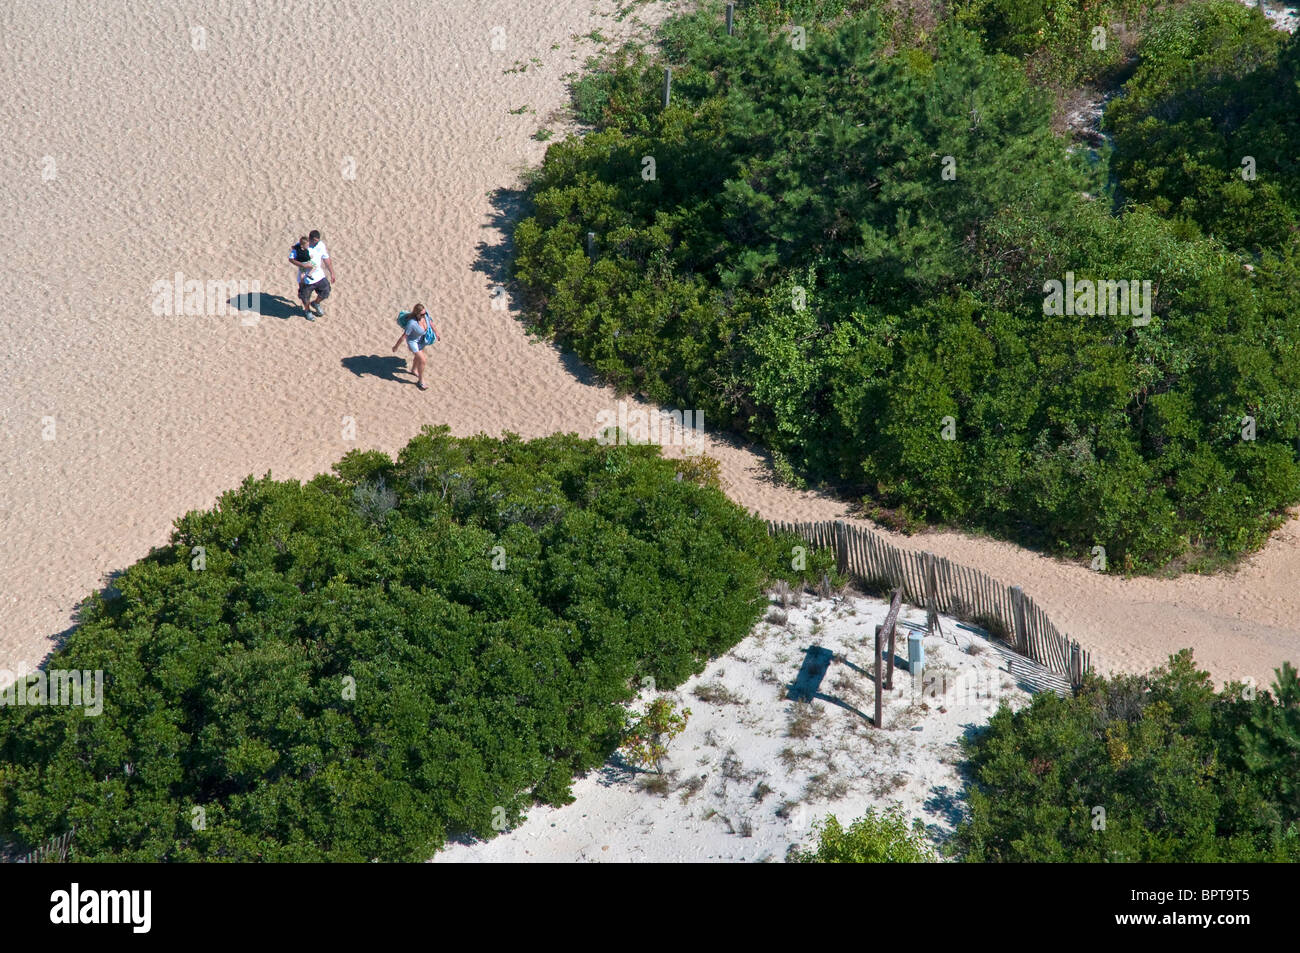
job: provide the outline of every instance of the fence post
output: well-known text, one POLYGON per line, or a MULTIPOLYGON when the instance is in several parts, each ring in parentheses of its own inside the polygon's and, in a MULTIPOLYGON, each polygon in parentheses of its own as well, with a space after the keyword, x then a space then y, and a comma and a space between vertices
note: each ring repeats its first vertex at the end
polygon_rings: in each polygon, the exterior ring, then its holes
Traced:
POLYGON ((734 35, 734 14, 735 2, 728 2, 726 6, 726 26, 728 35, 734 35))
POLYGON ((874 726, 879 730, 882 726, 882 683, 881 660, 881 636, 883 626, 877 625, 875 629, 875 656, 874 665, 875 687, 874 716, 874 726))
MULTIPOLYGON (((888 654, 886 688, 892 690, 895 638, 897 626, 897 622, 902 606, 903 591, 900 587, 892 593, 890 608, 886 616, 883 628, 888 636, 888 654)), ((878 636, 877 653, 877 662, 879 665, 880 648, 878 636)))
POLYGON ((886 652, 887 652, 886 675, 886 689, 893 690, 894 659, 895 657, 895 644, 897 628, 897 621, 895 620, 889 627, 886 652))
POLYGON ((834 525, 834 533, 837 569, 842 574, 848 574, 848 557, 847 526, 843 520, 835 520, 834 525))
POLYGON ((664 74, 663 101, 663 108, 668 108, 670 102, 671 90, 671 67, 665 67, 664 74))
POLYGON ((594 261, 595 253, 595 240, 596 236, 594 231, 588 231, 586 240, 587 244, 587 253, 590 261, 594 261))
POLYGON ((937 581, 935 577, 935 555, 929 552, 924 552, 924 590, 927 614, 927 632, 932 634, 939 629, 937 598, 937 581))
POLYGON ((1030 658, 1024 608, 1024 595, 1021 587, 1016 586, 1011 588, 1014 622, 1014 633, 1017 649, 1022 654, 1030 658))

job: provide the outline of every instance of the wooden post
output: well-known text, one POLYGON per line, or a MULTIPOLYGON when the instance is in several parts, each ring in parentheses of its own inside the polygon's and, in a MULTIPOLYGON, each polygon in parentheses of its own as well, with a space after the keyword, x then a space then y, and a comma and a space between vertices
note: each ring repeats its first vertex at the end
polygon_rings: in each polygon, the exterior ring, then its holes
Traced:
POLYGON ((663 108, 668 108, 670 102, 671 90, 671 67, 665 67, 664 74, 663 101, 663 108))
POLYGON ((734 35, 734 10, 735 6, 734 2, 728 2, 726 6, 726 19, 727 35, 734 35))
POLYGON ((834 532, 837 568, 841 574, 847 574, 849 570, 847 527, 843 520, 835 520, 834 525, 834 532))
MULTIPOLYGON (((892 682, 894 663, 895 637, 896 633, 898 616, 901 610, 902 600, 902 588, 895 590, 891 600, 891 606, 884 623, 884 628, 888 637, 887 673, 885 687, 892 690, 892 682)), ((879 664, 880 644, 880 639, 878 634, 877 643, 877 660, 879 664)))
POLYGON ((937 599, 937 587, 935 563, 935 555, 926 551, 923 555, 924 561, 924 584, 927 615, 927 632, 931 634, 939 630, 937 599))
POLYGON ((594 261, 595 253, 595 232, 589 231, 587 234, 587 253, 590 261, 594 261))
POLYGON ((887 690, 893 690, 893 680, 895 656, 895 643, 897 628, 896 620, 889 628, 887 644, 886 687, 887 690))
POLYGON ((1016 647, 1021 654, 1028 656, 1027 633, 1024 606, 1024 595, 1021 586, 1011 587, 1016 647))
POLYGON ((881 660, 881 640, 882 626, 878 625, 875 629, 875 662, 874 669, 875 691, 874 714, 874 724, 877 729, 882 728, 882 683, 881 660))

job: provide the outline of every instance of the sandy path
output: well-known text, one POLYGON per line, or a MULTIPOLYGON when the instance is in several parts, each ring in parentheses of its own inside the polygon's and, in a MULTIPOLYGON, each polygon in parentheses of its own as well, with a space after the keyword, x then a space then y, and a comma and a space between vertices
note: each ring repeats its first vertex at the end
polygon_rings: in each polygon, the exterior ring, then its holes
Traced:
MULTIPOLYGON (((613 38, 631 29, 612 20, 610 0, 559 0, 543 4, 317 0, 308 3, 192 2, 107 4, 61 0, 10 0, 0 13, 0 199, 0 325, 4 327, 0 422, 4 467, 0 487, 0 668, 39 662, 80 597, 166 539, 175 516, 205 506, 250 472, 308 479, 352 447, 397 449, 424 423, 448 423, 456 434, 512 430, 528 438, 560 430, 590 435, 617 398, 550 345, 529 341, 511 311, 493 310, 477 244, 502 242, 490 193, 542 158, 546 146, 529 138, 566 99, 563 79, 597 44, 571 38, 596 28, 613 38), (324 320, 269 316, 248 327, 238 314, 157 316, 153 283, 173 278, 258 280, 265 295, 290 293, 287 244, 313 225, 323 230, 340 278, 324 320), (434 381, 427 395, 392 375, 395 308, 419 299, 429 305, 446 339, 433 353, 434 381), (506 49, 490 49, 497 26, 506 49)), ((1273 666, 1300 655, 1300 552, 1294 521, 1235 577, 1124 581, 988 541, 945 532, 900 542, 937 551, 1025 587, 1061 627, 1090 646, 1103 667, 1141 668, 1188 644, 1218 677, 1268 677, 1273 666)), ((817 519, 843 515, 842 503, 773 486, 761 458, 730 443, 710 441, 733 497, 770 518, 817 519)))

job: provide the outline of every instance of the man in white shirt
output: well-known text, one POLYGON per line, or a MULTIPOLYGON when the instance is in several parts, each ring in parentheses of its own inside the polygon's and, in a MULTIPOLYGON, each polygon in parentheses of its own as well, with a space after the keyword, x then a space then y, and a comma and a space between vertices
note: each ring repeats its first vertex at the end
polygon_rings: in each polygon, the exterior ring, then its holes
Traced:
POLYGON ((313 229, 308 236, 307 248, 309 260, 305 262, 300 261, 291 253, 290 260, 293 265, 300 270, 300 281, 298 293, 308 321, 324 314, 319 305, 331 292, 332 282, 336 280, 332 262, 325 244, 321 239, 319 231, 313 229))

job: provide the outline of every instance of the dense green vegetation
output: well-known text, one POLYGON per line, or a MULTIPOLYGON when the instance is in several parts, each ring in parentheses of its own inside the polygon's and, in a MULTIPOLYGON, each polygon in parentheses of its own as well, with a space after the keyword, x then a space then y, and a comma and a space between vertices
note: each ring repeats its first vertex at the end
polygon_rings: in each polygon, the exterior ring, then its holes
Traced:
POLYGON ((1021 58, 1038 81, 1062 85, 1096 80, 1122 65, 1126 49, 1127 31, 1113 28, 1124 25, 1139 26, 1158 4, 1149 0, 997 0, 957 0, 953 5, 955 19, 979 32, 989 49, 1021 58))
MULTIPOLYGON (((429 427, 397 456, 354 452, 309 484, 249 479, 210 510, 178 519, 172 540, 115 580, 116 597, 89 599, 82 622, 48 664, 51 669, 103 670, 107 678, 103 713, 95 718, 68 706, 0 708, 0 837, 27 848, 75 825, 74 858, 87 860, 422 860, 457 833, 487 837, 516 820, 532 799, 565 803, 573 773, 601 764, 621 739, 627 702, 648 676, 671 688, 746 635, 765 604, 760 585, 779 572, 788 545, 707 483, 708 467, 676 466, 645 446, 605 447, 567 435, 535 440, 456 439, 429 427)), ((823 550, 810 559, 808 577, 818 579, 831 557, 823 550)))
POLYGON ((1079 696, 1064 700, 1048 692, 1036 696, 1031 706, 1014 714, 1004 706, 966 748, 976 783, 969 797, 971 817, 955 835, 956 852, 968 861, 1061 862, 1149 862, 1300 861, 1300 681, 1290 664, 1278 671, 1274 691, 1255 694, 1238 683, 1216 693, 1206 673, 1197 671, 1187 650, 1150 675, 1090 680, 1079 696))
MULTIPOLYGON (((778 474, 824 480, 863 498, 869 512, 905 527, 928 521, 983 529, 1053 552, 1080 557, 1103 545, 1111 570, 1146 571, 1170 565, 1208 568, 1259 546, 1286 507, 1300 498, 1299 259, 1289 226, 1295 177, 1277 181, 1300 150, 1294 109, 1239 115, 1233 128, 1261 128, 1256 182, 1229 181, 1246 147, 1230 132, 1204 144, 1199 166, 1174 174, 1179 158, 1172 145, 1133 146, 1139 135, 1195 140, 1200 126, 1191 117, 1162 132, 1139 118, 1148 111, 1166 123, 1170 97, 1220 72, 1210 41, 1186 69, 1170 67, 1172 49, 1203 25, 1193 14, 1160 15, 1129 95, 1114 106, 1122 192, 1149 205, 1109 201, 1104 167, 1092 167, 1053 131, 1052 100, 1004 50, 1021 50, 1040 29, 1037 19, 1010 22, 997 11, 1040 10, 1053 23, 1083 25, 1099 12, 1090 5, 971 3, 931 31, 902 29, 873 15, 874 4, 769 4, 726 37, 717 7, 667 21, 658 52, 629 46, 575 87, 575 106, 592 131, 551 147, 530 188, 531 212, 515 227, 515 269, 534 329, 570 345, 607 380, 660 402, 702 408, 708 418, 756 438, 771 450, 778 474), (1135 324, 1130 314, 1045 314, 1045 281, 1150 280, 1154 303, 1150 324, 1135 324), (1157 202, 1160 188, 1213 167, 1202 188, 1230 193, 1259 214, 1242 225, 1275 247, 1254 263, 1215 226, 1216 200, 1157 202), (796 49, 781 17, 797 6, 830 22, 807 21, 806 49, 796 49), (663 64, 673 65, 673 103, 660 108, 663 64), (586 255, 586 232, 597 233, 595 261, 586 255)), ((1293 64, 1298 41, 1263 40, 1262 15, 1224 0, 1207 17, 1253 24, 1227 36, 1252 51, 1240 69, 1259 63, 1295 97, 1294 76, 1269 63, 1293 64)), ((1116 64, 1049 30, 1043 48, 1103 70, 1116 64)), ((1223 98, 1187 97, 1187 111, 1223 98)))
POLYGON ((1125 196, 1218 237, 1229 245, 1259 252, 1287 247, 1293 253, 1300 211, 1300 43, 1271 28, 1257 12, 1232 1, 1190 5, 1157 22, 1143 37, 1138 68, 1106 113, 1106 123, 1115 136, 1114 169, 1125 196), (1253 169, 1242 164, 1249 156, 1253 169))
POLYGON ((920 821, 913 821, 910 828, 901 808, 894 806, 880 813, 871 808, 845 830, 835 816, 829 816, 815 826, 816 849, 793 851, 790 860, 801 863, 924 863, 936 861, 936 856, 920 821))
MULTIPOLYGON (((514 236, 515 266, 536 329, 574 347, 604 378, 663 403, 692 406, 765 444, 785 479, 821 479, 861 498, 874 515, 908 527, 927 520, 982 529, 1075 557, 1100 544, 1120 570, 1215 565, 1256 547, 1300 493, 1300 242, 1300 47, 1232 0, 1159 9, 1137 0, 959 0, 939 23, 936 4, 840 0, 741 3, 738 36, 723 34, 718 6, 667 21, 656 52, 632 45, 574 86, 574 107, 591 132, 550 147, 514 236), (1056 133, 1049 85, 1118 76, 1131 69, 1105 117, 1115 147, 1108 164, 1092 165, 1056 133), (1150 324, 1127 315, 1047 313, 1044 282, 1084 278, 1149 280, 1157 292, 1150 324), (1091 47, 1091 28, 1119 18, 1142 24, 1141 40, 1091 47), (663 64, 674 66, 672 106, 659 107, 663 64), (790 22, 806 28, 806 47, 791 43, 790 22)), ((48 668, 105 672, 104 713, 41 705, 0 707, 0 840, 27 849, 76 826, 73 860, 425 860, 453 836, 489 837, 517 823, 532 802, 565 803, 572 780, 626 742, 635 759, 654 764, 682 721, 663 700, 629 730, 626 705, 647 680, 671 689, 750 632, 770 579, 819 580, 832 564, 825 550, 792 574, 789 546, 723 495, 709 460, 664 461, 651 446, 604 446, 572 436, 457 439, 429 427, 397 455, 356 451, 308 484, 250 478, 211 509, 179 518, 172 539, 91 599, 48 668)), ((1300 861, 1300 681, 1286 665, 1270 694, 1215 688, 1185 652, 1152 675, 1089 679, 1076 698, 1042 694, 1018 714, 1004 708, 966 745, 975 787, 954 851, 969 861, 1300 861)), ((924 835, 894 811, 822 824, 804 862, 930 861, 924 835)))

